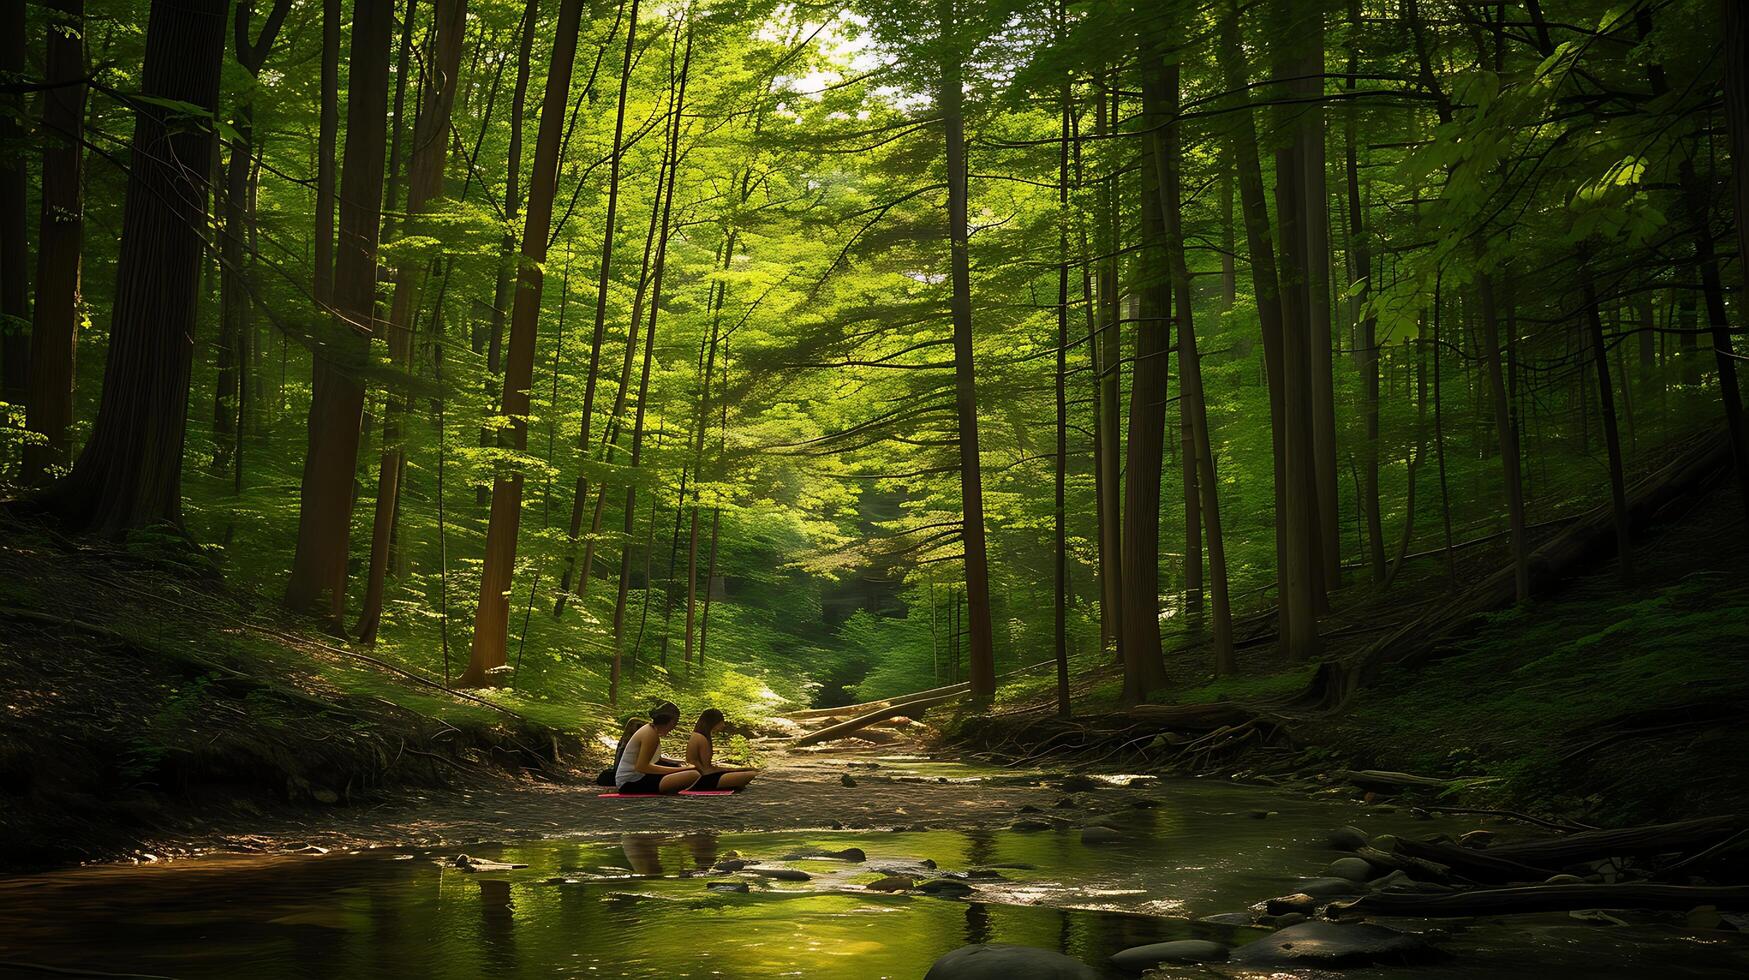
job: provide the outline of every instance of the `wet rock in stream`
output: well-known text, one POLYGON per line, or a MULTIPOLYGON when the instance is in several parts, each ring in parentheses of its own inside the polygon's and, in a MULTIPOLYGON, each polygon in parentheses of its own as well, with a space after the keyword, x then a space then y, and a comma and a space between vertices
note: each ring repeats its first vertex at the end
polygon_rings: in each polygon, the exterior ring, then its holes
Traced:
POLYGON ((1409 965, 1428 961, 1440 955, 1437 949, 1419 936, 1372 923, 1341 923, 1308 920, 1232 950, 1231 962, 1248 967, 1345 967, 1375 965, 1409 965))
POLYGON ((1365 859, 1357 857, 1344 857, 1332 862, 1327 869, 1327 875, 1357 883, 1363 883, 1377 876, 1377 870, 1365 859))
POLYGON ((976 889, 961 880, 949 878, 937 878, 917 884, 916 890, 928 894, 944 897, 961 897, 973 893, 976 889))
POLYGON ((914 889, 915 883, 911 877, 895 875, 881 878, 864 886, 867 890, 883 892, 893 892, 914 889))
MULTIPOLYGON (((1333 830, 1328 837, 1328 844, 1332 849, 1351 852, 1367 846, 1372 842, 1370 837, 1366 832, 1351 826, 1345 826, 1333 830)), ((1381 847, 1381 851, 1388 848, 1381 847)))
POLYGON ((748 893, 750 889, 746 882, 711 882, 706 885, 706 890, 714 892, 741 893, 748 893))
POLYGON ((925 975, 924 980, 1097 980, 1098 973, 1080 961, 1051 950, 1022 946, 979 944, 956 949, 938 958, 925 975))
POLYGON ((1125 836, 1122 832, 1110 827, 1095 824, 1084 827, 1081 836, 1082 844, 1095 844, 1116 843, 1124 840, 1125 836))
POLYGON ((780 881, 803 882, 812 880, 812 876, 800 870, 784 868, 746 867, 744 871, 767 878, 780 881))
POLYGON ((1158 943, 1125 949, 1111 956, 1110 961, 1119 968, 1139 972, 1161 964, 1190 964, 1225 961, 1229 955, 1228 948, 1216 942, 1192 939, 1158 943))

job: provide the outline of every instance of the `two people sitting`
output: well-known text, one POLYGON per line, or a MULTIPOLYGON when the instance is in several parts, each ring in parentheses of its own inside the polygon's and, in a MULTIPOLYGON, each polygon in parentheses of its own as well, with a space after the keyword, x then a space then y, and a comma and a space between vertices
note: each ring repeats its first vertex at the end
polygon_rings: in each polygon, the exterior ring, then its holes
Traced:
POLYGON ((659 741, 676 727, 680 709, 670 701, 655 707, 648 724, 632 718, 617 748, 612 780, 620 794, 672 794, 687 790, 740 790, 757 775, 757 770, 749 767, 723 767, 715 764, 712 736, 725 726, 725 718, 720 710, 711 707, 703 712, 689 738, 684 762, 662 757, 659 741))

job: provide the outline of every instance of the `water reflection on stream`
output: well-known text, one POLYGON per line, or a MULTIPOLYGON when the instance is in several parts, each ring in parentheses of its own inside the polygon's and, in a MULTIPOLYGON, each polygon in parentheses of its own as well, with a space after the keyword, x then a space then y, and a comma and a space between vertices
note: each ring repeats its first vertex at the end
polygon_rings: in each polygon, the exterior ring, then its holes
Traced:
MULTIPOLYGON (((347 855, 196 859, 163 866, 96 868, 0 880, 0 961, 182 977, 920 977, 937 955, 966 943, 1005 942, 1053 948, 1098 965, 1119 948, 1191 936, 1238 944, 1263 932, 1195 924, 1196 917, 1241 910, 1319 872, 1334 855, 1322 843, 1330 827, 1353 821, 1375 833, 1467 829, 1475 824, 1431 824, 1261 789, 1175 781, 1146 790, 1099 790, 1101 809, 1123 809, 1131 838, 1123 843, 1087 847, 1075 831, 980 831, 631 834, 468 849, 475 856, 529 865, 514 871, 470 873, 439 863, 454 852, 373 851, 347 855), (914 872, 925 858, 947 871, 994 870, 1001 878, 974 880, 977 891, 964 899, 876 893, 861 888, 885 869, 914 872), (811 874, 803 883, 707 873, 729 850, 811 874), (784 857, 807 848, 866 850, 866 863, 784 857), (706 890, 707 881, 747 880, 747 894, 706 890), (1127 801, 1143 795, 1160 800, 1154 809, 1130 809, 1127 801)), ((1442 942, 1454 958, 1427 968, 1348 971, 1353 977, 1743 977, 1749 954, 1734 934, 1688 931, 1666 922, 1600 927, 1557 914, 1460 928, 1442 942)), ((663 801, 650 801, 652 818, 659 820, 663 801)), ((1218 975, 1187 967, 1185 978, 1218 975)))

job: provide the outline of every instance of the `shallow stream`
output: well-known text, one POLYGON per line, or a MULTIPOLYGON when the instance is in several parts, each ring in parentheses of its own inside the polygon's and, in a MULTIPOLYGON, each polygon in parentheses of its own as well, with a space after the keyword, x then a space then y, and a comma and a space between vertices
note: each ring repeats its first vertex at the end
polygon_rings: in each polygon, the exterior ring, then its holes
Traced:
MULTIPOLYGON (((1192 936, 1238 945, 1267 931, 1197 923, 1199 917, 1241 911, 1320 873, 1335 855, 1324 843, 1330 829, 1350 822, 1374 833, 1463 832, 1476 821, 1428 820, 1268 789, 1198 781, 1169 781, 1138 789, 1105 789, 1078 796, 1083 806, 1050 814, 1082 817, 1090 807, 1120 815, 1124 841, 1084 845, 1077 830, 849 831, 586 835, 586 829, 536 842, 468 847, 470 856, 528 865, 516 870, 469 872, 452 866, 455 851, 374 850, 318 855, 196 858, 158 865, 96 867, 0 880, 0 962, 174 977, 921 977, 936 957, 963 944, 991 942, 1046 946, 1100 967, 1120 948, 1192 936), (972 871, 969 895, 881 894, 864 888, 884 870, 925 876, 972 871), (804 871, 811 879, 798 882, 710 871, 732 850, 767 867, 804 871), (850 847, 867 852, 864 863, 794 855, 850 847), (747 882, 746 893, 710 890, 709 882, 747 882)), ((1462 923, 1402 923, 1409 928, 1438 928, 1449 959, 1430 966, 1345 970, 1347 977, 1552 978, 1742 977, 1749 974, 1749 946, 1734 932, 1690 930, 1677 917, 1603 924, 1562 914, 1462 923)), ((664 806, 710 806, 702 799, 635 801, 659 828, 664 806)), ((1234 969, 1185 967, 1167 977, 1246 976, 1234 969)), ((938 763, 914 771, 953 779, 954 767, 938 763)), ((1062 795, 1040 793, 1041 806, 1062 795)))

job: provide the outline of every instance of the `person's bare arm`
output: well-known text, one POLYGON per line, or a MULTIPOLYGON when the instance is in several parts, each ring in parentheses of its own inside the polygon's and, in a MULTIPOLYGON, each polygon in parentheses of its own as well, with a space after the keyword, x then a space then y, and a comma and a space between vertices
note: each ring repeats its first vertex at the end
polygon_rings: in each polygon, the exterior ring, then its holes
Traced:
POLYGON ((657 761, 659 739, 653 736, 643 740, 638 746, 634 766, 640 773, 666 775, 691 770, 689 766, 672 767, 660 765, 657 761))

